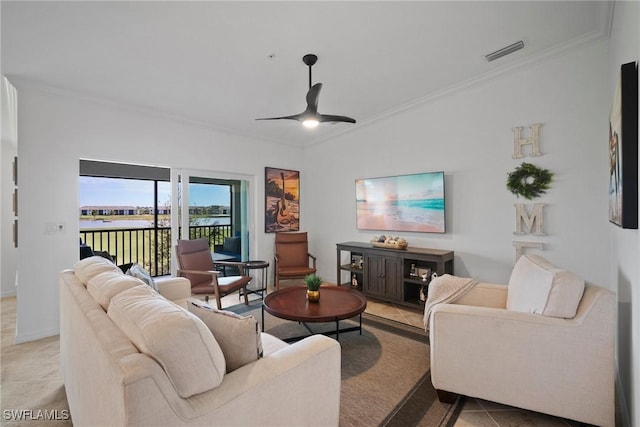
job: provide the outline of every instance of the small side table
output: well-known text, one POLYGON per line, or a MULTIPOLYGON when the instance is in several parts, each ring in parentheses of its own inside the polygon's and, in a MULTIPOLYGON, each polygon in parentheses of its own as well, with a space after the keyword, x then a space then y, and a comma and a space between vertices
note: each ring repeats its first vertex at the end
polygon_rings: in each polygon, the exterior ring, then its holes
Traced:
POLYGON ((247 293, 251 293, 260 294, 261 299, 264 299, 265 293, 267 290, 267 282, 269 262, 261 260, 250 260, 243 263, 245 267, 247 275, 251 275, 251 270, 260 270, 261 274, 260 279, 260 287, 251 289, 252 288, 247 288, 247 293))

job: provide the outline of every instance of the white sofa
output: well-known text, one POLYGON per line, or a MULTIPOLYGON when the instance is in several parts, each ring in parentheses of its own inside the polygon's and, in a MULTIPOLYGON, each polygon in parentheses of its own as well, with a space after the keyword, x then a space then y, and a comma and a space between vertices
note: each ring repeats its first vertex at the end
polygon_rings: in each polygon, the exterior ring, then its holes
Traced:
MULTIPOLYGON (((130 292, 133 278, 123 275, 108 282, 99 295, 87 289, 87 283, 106 271, 116 272, 114 265, 98 257, 80 261, 74 268, 60 272, 60 343, 61 365, 72 421, 78 426, 176 426, 180 425, 273 426, 339 425, 341 351, 338 342, 319 334, 290 345, 270 335, 257 332, 261 338, 263 357, 225 374, 217 387, 181 398, 174 379, 165 371, 167 364, 138 350, 135 337, 131 339, 112 319, 110 312, 118 298, 130 292)), ((158 293, 184 307, 190 295, 190 285, 187 279, 176 278, 157 282, 158 293)), ((187 364, 193 359, 194 345, 172 346, 184 357, 185 363, 178 367, 191 376, 208 378, 212 372, 187 364)), ((167 310, 177 312, 190 322, 195 317, 151 291, 153 301, 145 301, 152 308, 156 302, 162 307, 156 312, 148 313, 156 319, 167 310)), ((150 289, 140 281, 136 289, 150 289)), ((173 329, 166 325, 169 340, 173 329)), ((197 324, 199 331, 206 326, 197 324)))
MULTIPOLYGON (((577 303, 568 312, 576 314, 571 318, 543 315, 544 309, 530 308, 531 313, 506 308, 515 303, 509 300, 509 295, 514 289, 515 268, 509 286, 481 283, 453 303, 434 305, 429 320, 432 383, 442 397, 448 396, 443 391, 492 401, 600 426, 615 426, 614 359, 615 325, 615 295, 611 291, 583 282, 583 291, 573 297, 577 303)), ((568 289, 554 284, 541 300, 548 312, 559 290, 568 289)), ((557 275, 560 270, 551 268, 533 257, 528 258, 536 263, 540 265, 557 275)), ((523 294, 525 303, 530 303, 537 297, 523 294)))

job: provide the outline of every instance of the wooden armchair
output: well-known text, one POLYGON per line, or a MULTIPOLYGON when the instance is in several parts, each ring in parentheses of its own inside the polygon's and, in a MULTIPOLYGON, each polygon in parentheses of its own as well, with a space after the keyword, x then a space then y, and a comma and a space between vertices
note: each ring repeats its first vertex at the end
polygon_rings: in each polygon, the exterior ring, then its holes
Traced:
POLYGON ((276 233, 275 240, 274 265, 274 281, 276 289, 279 289, 280 279, 302 278, 308 275, 316 272, 316 257, 312 255, 308 252, 308 241, 306 231, 299 233, 276 233), (312 266, 309 265, 312 260, 312 266))
POLYGON ((244 263, 240 262, 214 262, 207 238, 195 240, 179 240, 176 246, 176 251, 179 268, 177 274, 190 280, 191 284, 191 293, 195 295, 205 295, 205 302, 209 300, 210 295, 215 296, 218 309, 222 309, 221 298, 226 295, 242 289, 244 296, 244 302, 248 305, 247 291, 246 286, 251 281, 252 277, 245 274, 244 263), (215 270, 215 266, 232 266, 238 268, 240 275, 223 277, 220 272, 215 270))

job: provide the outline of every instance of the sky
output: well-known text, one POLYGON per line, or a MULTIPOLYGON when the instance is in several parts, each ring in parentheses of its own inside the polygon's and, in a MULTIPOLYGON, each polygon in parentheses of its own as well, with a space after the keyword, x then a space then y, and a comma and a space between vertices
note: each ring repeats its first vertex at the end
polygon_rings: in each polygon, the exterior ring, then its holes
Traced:
POLYGON ((356 195, 358 200, 378 201, 404 199, 404 200, 422 198, 444 197, 444 176, 442 172, 436 172, 432 173, 425 173, 388 177, 361 179, 356 181, 356 195))
MULTIPOLYGON (((153 181, 126 179, 87 177, 81 176, 79 187, 79 206, 153 206, 153 181)), ((190 206, 230 205, 229 194, 229 187, 203 184, 190 184, 190 206)), ((170 202, 171 187, 169 182, 160 182, 158 192, 159 205, 164 205, 170 202)))

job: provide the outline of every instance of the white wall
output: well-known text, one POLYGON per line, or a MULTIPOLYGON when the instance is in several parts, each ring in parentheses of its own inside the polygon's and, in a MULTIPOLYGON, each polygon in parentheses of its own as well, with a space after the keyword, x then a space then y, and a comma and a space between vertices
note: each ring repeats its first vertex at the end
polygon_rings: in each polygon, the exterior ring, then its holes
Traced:
POLYGON ((606 81, 606 42, 602 41, 536 63, 470 86, 313 147, 305 152, 306 189, 301 196, 306 199, 305 212, 317 212, 309 227, 313 232, 311 245, 319 258, 319 274, 335 279, 335 243, 345 241, 367 241, 379 231, 356 230, 354 179, 420 172, 445 170, 447 233, 443 235, 416 233, 391 233, 404 236, 412 246, 455 250, 455 274, 490 282, 507 283, 515 258, 513 240, 527 240, 544 242, 544 251, 532 250, 596 283, 612 288, 608 274, 610 249, 607 190, 607 123, 609 103, 606 81), (546 237, 515 236, 515 202, 530 203, 513 195, 506 188, 506 176, 524 160, 551 170, 555 175, 552 188, 535 202, 547 203, 545 214, 546 237), (512 127, 541 123, 541 146, 543 156, 512 160, 513 144, 512 127))
POLYGON ((79 159, 84 158, 252 175, 254 217, 249 231, 256 239, 253 255, 261 259, 272 259, 273 235, 264 235, 264 166, 297 169, 302 162, 301 150, 261 141, 221 133, 113 105, 56 94, 21 86, 17 82, 20 95, 19 112, 19 127, 20 239, 17 333, 16 341, 20 342, 58 333, 59 316, 58 271, 72 266, 78 259, 78 183, 79 159), (61 222, 67 226, 64 234, 45 234, 44 222, 61 222))
POLYGON ((13 225, 15 217, 13 209, 13 194, 15 186, 13 178, 13 165, 14 159, 17 154, 17 94, 15 89, 3 75, 0 82, 1 88, 1 130, 0 159, 0 253, 0 297, 16 295, 15 282, 15 275, 17 266, 18 252, 13 243, 13 225))
MULTIPOLYGON (((610 280, 618 295, 618 348, 619 376, 623 392, 617 395, 623 398, 624 414, 629 417, 625 421, 625 425, 640 425, 640 332, 640 271, 637 263, 640 259, 640 239, 638 230, 624 230, 612 225, 609 227, 612 249, 611 256, 612 264, 610 280)), ((609 53, 608 88, 609 99, 613 95, 621 64, 640 60, 640 2, 624 2, 616 2, 609 53)))

